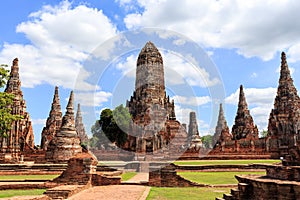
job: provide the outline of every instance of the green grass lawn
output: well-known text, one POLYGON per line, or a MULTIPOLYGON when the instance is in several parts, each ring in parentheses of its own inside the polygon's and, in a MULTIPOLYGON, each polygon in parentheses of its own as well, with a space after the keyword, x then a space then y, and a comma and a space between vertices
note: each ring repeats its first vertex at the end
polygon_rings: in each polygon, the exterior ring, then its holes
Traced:
POLYGON ((186 160, 188 161, 175 161, 174 164, 179 165, 226 165, 243 164, 272 164, 282 162, 279 160, 201 160, 193 161, 186 160))
POLYGON ((236 184, 239 182, 235 179, 235 175, 254 174, 264 175, 267 173, 264 171, 260 171, 256 172, 251 171, 247 172, 235 172, 229 171, 231 172, 178 172, 178 174, 186 179, 190 180, 194 182, 205 184, 215 185, 216 184, 236 184))
POLYGON ((161 187, 163 188, 156 187, 152 187, 149 194, 147 198, 147 200, 183 200, 181 199, 197 200, 201 199, 202 200, 213 200, 217 197, 221 197, 225 193, 229 193, 230 189, 231 188, 198 188, 194 187, 178 188, 169 188, 161 187))
POLYGON ((121 175, 122 179, 122 181, 126 181, 130 179, 136 175, 138 173, 136 172, 126 172, 121 175))
POLYGON ((59 176, 60 175, 52 175, 2 175, 0 176, 0 180, 26 180, 24 179, 29 180, 51 180, 59 176))
POLYGON ((45 189, 34 189, 32 190, 0 190, 0 198, 6 198, 15 196, 34 195, 41 195, 47 190, 45 189))

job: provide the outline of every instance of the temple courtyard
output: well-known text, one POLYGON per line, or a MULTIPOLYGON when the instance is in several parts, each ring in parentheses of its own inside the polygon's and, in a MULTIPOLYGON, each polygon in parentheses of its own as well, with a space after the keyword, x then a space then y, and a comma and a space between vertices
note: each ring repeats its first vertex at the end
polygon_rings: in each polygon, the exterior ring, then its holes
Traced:
MULTIPOLYGON (((199 160, 195 161, 181 160, 174 163, 178 166, 176 170, 178 174, 186 179, 201 185, 192 187, 154 187, 148 186, 149 182, 149 173, 137 172, 132 169, 125 169, 128 163, 124 162, 99 162, 98 169, 109 163, 117 166, 114 173, 122 178, 120 185, 95 186, 78 192, 67 199, 122 199, 130 199, 135 200, 150 199, 181 199, 188 196, 192 199, 214 199, 217 197, 222 197, 223 193, 228 193, 231 188, 237 187, 237 181, 234 176, 237 174, 242 175, 248 174, 265 175, 265 170, 258 165, 264 164, 275 164, 281 162, 278 160, 199 160)), ((28 170, 15 167, 14 172, 12 172, 12 168, 5 170, 3 166, 0 177, 0 197, 8 199, 47 199, 43 192, 46 192, 45 185, 46 180, 51 180, 59 175, 59 170, 64 170, 65 165, 53 166, 53 170, 48 165, 48 172, 42 168, 33 170, 28 165, 28 170), (23 196, 18 196, 17 190, 8 194, 9 188, 19 188, 19 191, 28 190, 23 196), (42 188, 38 190, 33 188, 42 188), (37 174, 35 175, 28 175, 30 174, 37 174)), ((64 186, 67 191, 77 186, 64 186)))

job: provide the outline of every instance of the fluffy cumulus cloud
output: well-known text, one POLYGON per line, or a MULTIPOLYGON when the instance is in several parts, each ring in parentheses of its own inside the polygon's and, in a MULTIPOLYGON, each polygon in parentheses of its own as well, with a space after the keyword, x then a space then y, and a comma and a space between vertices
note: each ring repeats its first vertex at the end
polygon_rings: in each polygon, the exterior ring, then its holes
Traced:
POLYGON ((102 106, 104 102, 107 102, 112 95, 110 92, 98 91, 94 91, 96 92, 82 92, 76 93, 76 97, 75 95, 76 101, 80 102, 82 106, 88 106, 97 107, 102 106))
MULTIPOLYGON (((299 60, 300 50, 299 51, 300 40, 299 36, 300 30, 297 19, 300 18, 300 3, 296 0, 268 0, 264 1, 256 0, 237 1, 227 0, 215 1, 207 0, 199 1, 195 0, 185 1, 179 1, 175 3, 171 0, 153 0, 149 1, 143 0, 138 0, 135 4, 142 8, 128 13, 124 20, 126 25, 129 29, 147 26, 150 27, 156 27, 173 30, 183 34, 208 47, 237 49, 237 52, 247 57, 258 56, 265 60, 271 59, 277 51, 287 50, 291 60, 299 60)), ((128 1, 119 1, 123 6, 128 1)))
MULTIPOLYGON (((190 87, 194 86, 201 87, 208 87, 213 86, 220 83, 220 80, 217 78, 212 78, 208 72, 203 68, 194 66, 195 61, 192 63, 188 61, 180 55, 173 52, 167 51, 160 51, 162 55, 164 63, 165 77, 166 82, 167 86, 169 85, 174 86, 184 84, 190 87)), ((135 73, 136 63, 138 55, 136 54, 131 54, 116 64, 116 68, 122 71, 122 74, 129 77, 135 77, 135 73)), ((192 56, 189 60, 193 60, 192 56)))
MULTIPOLYGON (((109 19, 104 15, 102 11, 82 5, 74 7, 69 1, 63 1, 56 6, 45 5, 41 10, 30 14, 27 21, 21 23, 17 26, 16 31, 25 35, 29 41, 27 45, 21 44, 13 44, 5 43, 0 53, 0 63, 10 63, 15 56, 19 58, 22 86, 27 87, 33 87, 40 84, 47 83, 53 85, 60 85, 66 88, 73 88, 79 71, 82 66, 81 64, 98 45, 115 35, 117 31, 115 27, 109 19)), ((83 81, 89 74, 85 71, 78 81, 82 81, 82 87, 78 89, 91 90, 96 88, 83 81)))
MULTIPOLYGON (((247 103, 248 103, 248 107, 251 107, 250 112, 253 118, 259 129, 260 130, 265 129, 266 131, 269 116, 270 112, 273 107, 273 103, 276 95, 277 89, 275 88, 245 88, 244 91, 247 103)), ((239 93, 239 89, 234 93, 233 93, 226 98, 225 101, 228 104, 238 105, 239 93)))
POLYGON ((177 96, 170 97, 175 100, 176 104, 184 105, 197 106, 203 105, 208 103, 211 102, 211 98, 209 96, 195 97, 191 97, 181 96, 175 95, 177 96))

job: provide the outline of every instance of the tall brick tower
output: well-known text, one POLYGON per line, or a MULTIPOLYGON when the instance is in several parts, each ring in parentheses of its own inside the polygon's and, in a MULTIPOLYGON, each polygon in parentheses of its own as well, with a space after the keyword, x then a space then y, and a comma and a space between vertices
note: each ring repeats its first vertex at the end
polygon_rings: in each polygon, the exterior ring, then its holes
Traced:
POLYGON ((217 144, 221 144, 222 142, 227 140, 227 141, 232 139, 232 136, 229 131, 229 127, 227 126, 227 122, 225 117, 222 104, 220 104, 219 108, 219 112, 217 124, 215 129, 215 133, 213 137, 213 145, 217 144))
POLYGON ((268 131, 268 135, 271 139, 269 141, 269 145, 270 151, 279 153, 279 156, 283 156, 287 154, 288 148, 293 147, 296 143, 297 137, 299 137, 300 131, 300 99, 298 95, 292 79, 290 73, 286 59, 286 56, 284 52, 282 52, 281 57, 281 66, 279 82, 277 93, 274 103, 274 107, 271 111, 269 118, 268 131))
POLYGON ((133 120, 128 143, 128 148, 134 151, 141 152, 153 152, 159 149, 168 149, 172 138, 181 135, 186 137, 187 135, 184 129, 176 119, 174 105, 174 100, 170 101, 170 98, 166 94, 165 88, 163 60, 161 54, 152 42, 147 42, 145 46, 142 49, 138 57, 137 62, 136 75, 135 90, 126 105, 128 108, 133 120))
POLYGON ((12 114, 20 115, 23 118, 13 122, 11 131, 7 135, 7 137, 0 137, 1 152, 6 153, 12 153, 12 158, 17 158, 19 153, 24 151, 29 148, 29 149, 34 147, 34 136, 32 128, 32 125, 29 114, 26 110, 26 103, 23 97, 23 94, 21 90, 21 82, 19 77, 19 73, 18 58, 15 58, 12 65, 9 79, 6 86, 5 91, 6 92, 14 95, 14 99, 12 107, 12 114))
POLYGON ((232 128, 232 131, 233 139, 238 140, 244 138, 250 138, 248 139, 254 138, 258 138, 258 131, 257 127, 254 123, 252 116, 250 114, 243 89, 243 87, 241 84, 240 89, 239 100, 237 113, 235 118, 235 122, 232 128))
POLYGON ((46 122, 46 126, 43 129, 41 136, 41 148, 45 150, 47 150, 47 147, 49 143, 53 138, 59 130, 61 128, 62 120, 62 113, 61 109, 59 96, 58 92, 58 88, 56 85, 55 90, 53 100, 50 112, 46 122))

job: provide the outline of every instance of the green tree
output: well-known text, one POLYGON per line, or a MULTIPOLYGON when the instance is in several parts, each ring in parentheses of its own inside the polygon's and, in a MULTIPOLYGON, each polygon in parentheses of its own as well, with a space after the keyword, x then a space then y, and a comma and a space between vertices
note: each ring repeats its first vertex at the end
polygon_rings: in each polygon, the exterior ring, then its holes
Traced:
POLYGON ((122 145, 124 145, 127 140, 128 135, 127 134, 130 125, 131 117, 127 109, 121 104, 121 105, 117 107, 113 110, 109 109, 103 109, 100 115, 100 120, 97 120, 93 126, 92 127, 91 131, 93 134, 93 136, 90 141, 91 146, 96 145, 94 146, 99 147, 103 145, 106 147, 108 142, 107 139, 111 142, 116 144, 117 146, 122 147, 122 145))
POLYGON ((201 138, 202 140, 203 146, 206 148, 212 148, 213 146, 212 142, 213 140, 213 136, 211 135, 206 135, 201 138))
POLYGON ((263 129, 260 133, 260 135, 262 138, 267 137, 268 133, 268 131, 264 130, 263 129))
MULTIPOLYGON (((11 114, 12 108, 11 109, 14 98, 14 96, 13 94, 9 94, 5 92, 1 91, 3 92, 0 92, 0 136, 2 136, 6 137, 8 132, 11 128, 12 122, 18 119, 20 119, 20 116, 11 114)), ((5 85, 9 77, 9 70, 6 69, 7 65, 0 65, 0 88, 3 88, 5 85)))

